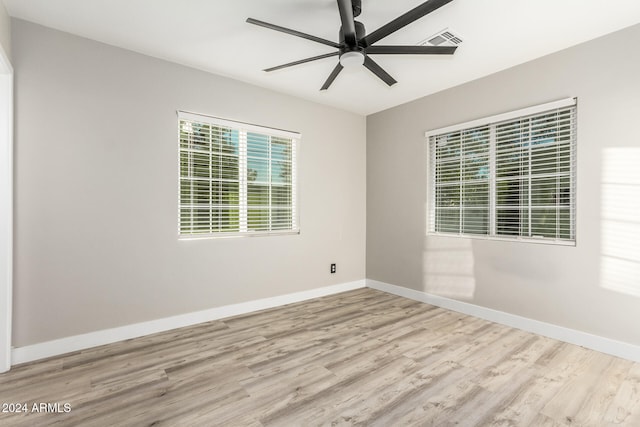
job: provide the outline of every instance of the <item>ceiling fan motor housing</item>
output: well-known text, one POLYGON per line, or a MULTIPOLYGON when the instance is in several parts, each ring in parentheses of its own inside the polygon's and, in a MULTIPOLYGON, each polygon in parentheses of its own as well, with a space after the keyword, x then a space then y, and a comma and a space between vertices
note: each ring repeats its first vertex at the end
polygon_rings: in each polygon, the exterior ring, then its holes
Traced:
MULTIPOLYGON (((341 26, 339 33, 339 44, 341 45, 340 49, 340 53, 351 51, 362 51, 362 49, 359 45, 353 46, 349 46, 345 43, 345 39, 343 31, 341 26)), ((356 39, 359 40, 365 36, 366 32, 364 24, 358 21, 354 21, 356 33, 356 39)))

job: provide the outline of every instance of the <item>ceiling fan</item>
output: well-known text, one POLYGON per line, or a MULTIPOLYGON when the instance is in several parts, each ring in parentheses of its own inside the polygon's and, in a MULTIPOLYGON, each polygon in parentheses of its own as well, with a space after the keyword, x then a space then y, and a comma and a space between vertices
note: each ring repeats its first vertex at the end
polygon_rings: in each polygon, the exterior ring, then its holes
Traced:
POLYGON ((245 22, 299 37, 336 48, 338 51, 308 58, 265 69, 264 71, 269 72, 309 62, 334 56, 339 56, 339 61, 321 88, 322 91, 328 89, 343 68, 363 65, 389 86, 398 82, 373 60, 369 55, 402 54, 435 54, 452 55, 458 46, 426 46, 410 45, 406 46, 388 45, 373 45, 378 41, 448 3, 453 0, 429 0, 391 21, 370 34, 366 34, 364 25, 355 19, 361 12, 361 0, 337 0, 338 7, 342 25, 339 31, 339 43, 255 19, 249 17, 245 22))

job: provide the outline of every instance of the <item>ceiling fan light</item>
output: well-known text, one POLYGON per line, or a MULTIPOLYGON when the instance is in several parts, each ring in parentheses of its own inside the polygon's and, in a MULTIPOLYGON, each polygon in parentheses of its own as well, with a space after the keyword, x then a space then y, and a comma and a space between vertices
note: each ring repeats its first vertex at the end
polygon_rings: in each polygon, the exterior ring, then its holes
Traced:
POLYGON ((364 63, 365 57, 362 52, 354 51, 349 51, 351 52, 346 52, 341 55, 339 61, 342 66, 346 69, 354 69, 363 65, 364 63))

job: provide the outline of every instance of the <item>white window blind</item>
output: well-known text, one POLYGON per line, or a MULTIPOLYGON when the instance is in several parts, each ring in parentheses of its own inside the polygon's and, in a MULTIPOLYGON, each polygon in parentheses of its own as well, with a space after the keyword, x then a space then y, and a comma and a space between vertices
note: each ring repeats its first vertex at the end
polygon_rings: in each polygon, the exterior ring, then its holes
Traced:
POLYGON ((488 118, 427 133, 429 140, 429 197, 428 232, 464 236, 484 236, 488 238, 508 238, 563 243, 575 243, 576 104, 574 98, 488 118))
POLYGON ((434 164, 435 176, 435 214, 434 223, 439 231, 461 234, 488 234, 489 230, 489 130, 487 126, 460 131, 434 137, 433 150, 437 160, 434 164))
POLYGON ((180 194, 179 199, 179 235, 187 237, 249 235, 298 232, 296 185, 296 152, 300 135, 296 133, 225 120, 179 111, 180 194))

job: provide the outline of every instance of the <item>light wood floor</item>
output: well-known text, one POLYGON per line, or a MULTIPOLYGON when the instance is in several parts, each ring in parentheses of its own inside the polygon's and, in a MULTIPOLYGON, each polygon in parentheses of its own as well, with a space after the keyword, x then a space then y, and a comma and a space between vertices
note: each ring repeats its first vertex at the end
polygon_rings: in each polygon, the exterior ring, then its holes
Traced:
POLYGON ((0 403, 41 403, 71 404, 71 413, 0 414, 1 426, 215 426, 399 425, 466 426, 606 426, 613 425, 640 426, 640 365, 590 350, 369 289, 362 289, 87 350, 16 367, 0 377, 0 403))

